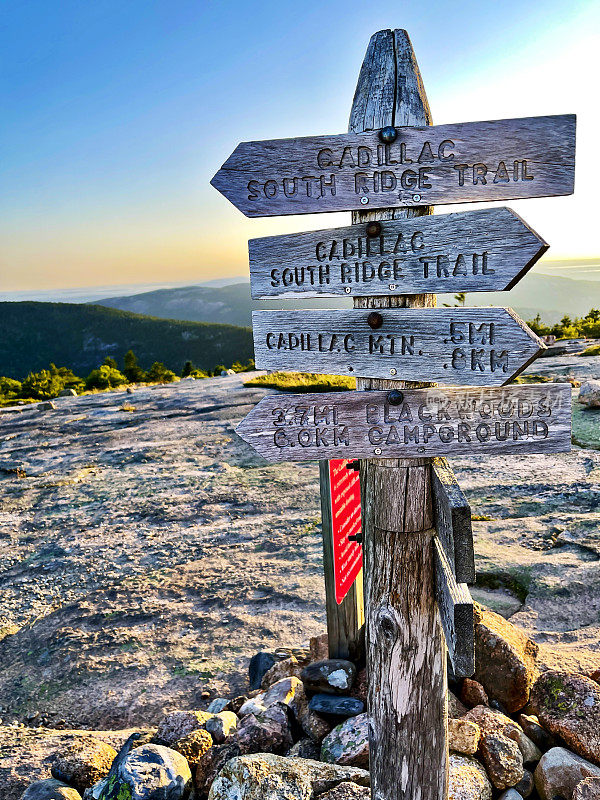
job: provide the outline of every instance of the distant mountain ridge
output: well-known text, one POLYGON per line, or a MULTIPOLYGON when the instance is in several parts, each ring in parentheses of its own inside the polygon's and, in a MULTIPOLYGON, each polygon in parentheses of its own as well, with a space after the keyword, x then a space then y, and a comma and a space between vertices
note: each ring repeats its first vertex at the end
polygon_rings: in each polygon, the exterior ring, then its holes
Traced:
MULTIPOLYGON (((98 301, 99 305, 160 317, 251 326, 251 310, 261 308, 330 308, 351 307, 351 300, 340 297, 303 299, 300 294, 295 299, 253 301, 250 296, 250 285, 246 282, 221 287, 193 286, 157 290, 133 295, 108 298, 98 301)), ((531 272, 509 292, 472 293, 467 295, 466 306, 496 305, 513 307, 522 317, 530 319, 539 312, 546 323, 558 322, 565 314, 572 316, 583 316, 593 307, 600 307, 600 281, 579 280, 562 277, 557 277, 531 272)), ((456 302, 452 294, 440 294, 438 298, 438 304, 448 303, 454 306, 456 302)))
POLYGON ((143 369, 147 369, 155 361, 160 361, 178 373, 189 358, 199 368, 211 369, 220 364, 227 366, 238 360, 244 363, 253 356, 252 334, 249 328, 237 326, 151 317, 96 305, 24 301, 20 302, 0 302, 0 375, 22 379, 28 372, 46 368, 51 361, 58 366, 69 366, 77 374, 85 376, 108 356, 113 356, 121 366, 124 354, 131 348, 135 352, 143 369))

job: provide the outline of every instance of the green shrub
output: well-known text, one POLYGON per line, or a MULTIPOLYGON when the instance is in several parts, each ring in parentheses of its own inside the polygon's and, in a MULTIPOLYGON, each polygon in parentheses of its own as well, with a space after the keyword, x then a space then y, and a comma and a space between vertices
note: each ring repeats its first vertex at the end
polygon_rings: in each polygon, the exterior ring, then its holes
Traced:
POLYGON ((553 335, 558 339, 584 338, 600 338, 600 309, 592 308, 585 317, 572 319, 567 314, 562 318, 560 322, 550 326, 543 323, 539 313, 534 319, 527 322, 530 328, 539 336, 553 335))
POLYGON ((239 361, 235 361, 232 365, 231 368, 234 372, 239 373, 247 371, 251 371, 255 370, 255 361, 251 357, 245 365, 241 364, 239 361))
POLYGON ((7 404, 19 398, 22 390, 22 385, 20 381, 10 378, 0 376, 0 404, 7 404))
POLYGON ((115 387, 127 383, 127 379, 125 375, 118 370, 104 363, 97 369, 91 371, 86 380, 85 384, 87 389, 106 389, 115 387))
POLYGON ((587 348, 580 354, 583 356, 600 356, 600 344, 598 345, 594 345, 587 348))
POLYGON ((172 371, 166 368, 162 362, 155 361, 151 367, 146 373, 145 380, 152 383, 169 383, 177 380, 176 374, 172 371))
POLYGON ((356 379, 349 376, 323 375, 311 373, 285 372, 277 372, 256 377, 244 382, 244 387, 255 386, 278 389, 284 391, 307 392, 319 391, 319 392, 351 390, 356 389, 356 379))

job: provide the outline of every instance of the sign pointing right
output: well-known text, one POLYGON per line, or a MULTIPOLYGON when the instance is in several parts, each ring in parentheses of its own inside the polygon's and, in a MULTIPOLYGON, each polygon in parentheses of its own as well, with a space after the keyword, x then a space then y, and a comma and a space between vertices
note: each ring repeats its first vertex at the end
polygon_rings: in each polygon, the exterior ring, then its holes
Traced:
POLYGON ((547 243, 509 208, 501 207, 459 213, 366 223, 352 226, 254 239, 249 241, 249 250, 252 296, 258 298, 300 293, 305 296, 364 295, 381 295, 508 290, 518 282, 548 248, 547 243))

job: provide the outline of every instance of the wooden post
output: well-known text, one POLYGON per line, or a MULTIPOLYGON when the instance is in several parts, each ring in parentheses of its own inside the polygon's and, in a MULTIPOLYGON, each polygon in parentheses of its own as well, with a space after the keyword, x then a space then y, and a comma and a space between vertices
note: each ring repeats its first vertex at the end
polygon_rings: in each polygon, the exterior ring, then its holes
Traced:
MULTIPOLYGON (((370 763, 373 800, 447 800, 448 787, 447 702, 446 653, 434 592, 433 555, 433 523, 429 459, 376 459, 361 461, 365 579, 366 635, 370 729, 370 763)), ((430 126, 431 116, 420 73, 408 35, 404 30, 383 30, 372 36, 359 77, 349 124, 349 132, 376 130, 388 126, 430 126)), ((354 298, 355 308, 391 308, 435 306, 435 295, 426 295, 354 298)), ((353 224, 426 215, 433 209, 423 207, 353 212, 353 224)), ((358 389, 397 389, 426 385, 393 380, 357 378, 358 389)))
POLYGON ((333 541, 330 488, 329 463, 326 459, 319 462, 322 521, 323 553, 329 658, 354 659, 360 654, 360 630, 364 622, 363 597, 363 576, 361 572, 343 601, 338 606, 335 595, 333 541))

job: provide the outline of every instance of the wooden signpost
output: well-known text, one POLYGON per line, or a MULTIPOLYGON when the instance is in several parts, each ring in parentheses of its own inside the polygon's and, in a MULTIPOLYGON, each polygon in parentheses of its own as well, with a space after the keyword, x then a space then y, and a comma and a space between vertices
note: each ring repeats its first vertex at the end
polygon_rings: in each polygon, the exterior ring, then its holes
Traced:
POLYGON ((427 380, 449 385, 501 386, 523 370, 546 346, 509 308, 393 309, 377 311, 359 310, 317 310, 256 311, 252 313, 256 368, 272 370, 301 370, 319 373, 383 378, 401 375, 408 380, 427 380))
POLYGON ((501 200, 572 194, 574 186, 575 116, 564 115, 463 123, 426 127, 403 127, 390 125, 384 138, 378 129, 347 134, 240 143, 214 177, 211 184, 247 216, 266 216, 351 210, 364 206, 374 208, 501 200))
MULTIPOLYGON (((257 367, 356 375, 357 391, 326 394, 279 395, 264 398, 238 427, 238 434, 272 462, 320 460, 324 535, 333 526, 330 459, 360 459, 371 783, 374 800, 448 800, 448 774, 446 654, 457 677, 474 671, 473 606, 466 584, 475 580, 470 509, 443 455, 558 452, 570 449, 570 386, 550 384, 500 387, 525 367, 544 346, 514 313, 505 308, 435 309, 435 291, 498 291, 515 285, 548 245, 508 208, 430 217, 433 204, 571 194, 573 189, 576 117, 572 115, 433 126, 420 72, 406 31, 383 30, 372 36, 359 77, 347 134, 240 144, 213 179, 213 185, 249 216, 353 210, 351 227, 253 240, 250 244, 253 296, 350 294, 355 310, 258 312, 253 316, 257 367)), ((341 652, 346 653, 362 619, 358 581, 339 607, 335 600, 329 536, 325 546, 328 628, 341 652)))
POLYGON ((252 296, 256 298, 292 296, 297 293, 308 296, 417 294, 423 292, 472 292, 509 290, 520 280, 549 247, 513 210, 503 207, 367 224, 361 230, 354 226, 249 240, 249 258, 252 296))

